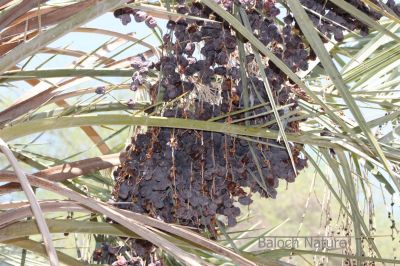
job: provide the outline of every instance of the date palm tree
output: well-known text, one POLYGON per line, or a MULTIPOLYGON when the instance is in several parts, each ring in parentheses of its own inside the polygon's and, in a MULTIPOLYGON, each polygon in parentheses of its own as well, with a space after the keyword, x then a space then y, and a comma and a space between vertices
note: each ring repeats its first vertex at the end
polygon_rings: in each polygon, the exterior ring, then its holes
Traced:
MULTIPOLYGON (((178 6, 194 4, 174 1, 81 0, 77 1, 6 1, 0 1, 0 105, 0 145, 4 156, 0 157, 0 265, 85 265, 100 255, 102 263, 110 263, 110 257, 114 256, 114 265, 124 265, 136 255, 129 249, 113 250, 113 246, 128 246, 128 240, 133 239, 152 244, 158 259, 168 265, 285 265, 304 260, 315 265, 324 258, 334 262, 343 261, 355 266, 364 263, 400 263, 386 251, 388 245, 378 245, 376 217, 387 215, 387 211, 373 206, 389 199, 389 218, 392 228, 383 231, 391 241, 398 238, 396 224, 400 186, 399 118, 399 6, 392 1, 385 3, 379 0, 346 1, 342 0, 312 1, 287 0, 267 1, 224 1, 202 0, 197 1, 215 15, 208 18, 180 12, 178 6), (255 148, 268 142, 278 144, 287 154, 287 165, 296 168, 296 156, 292 147, 301 147, 301 158, 307 158, 309 169, 299 172, 297 179, 305 180, 308 185, 296 188, 297 181, 290 185, 306 203, 306 210, 312 190, 324 190, 320 209, 309 210, 327 219, 324 229, 342 226, 348 231, 347 239, 353 239, 345 254, 335 250, 294 248, 256 249, 257 242, 278 228, 286 228, 282 220, 261 233, 251 224, 263 223, 256 217, 246 218, 244 207, 237 226, 229 229, 217 219, 214 234, 187 226, 163 222, 155 216, 126 211, 114 197, 121 185, 111 172, 127 160, 126 148, 131 142, 131 138, 151 128, 185 129, 239 138, 255 148), (165 97, 161 82, 165 70, 155 67, 138 86, 132 89, 132 57, 156 63, 169 52, 164 38, 169 28, 167 22, 181 20, 204 23, 225 22, 233 33, 239 67, 238 79, 242 85, 251 83, 247 59, 250 54, 254 59, 254 74, 266 90, 264 100, 260 105, 269 119, 265 126, 252 125, 254 104, 245 104, 239 111, 230 110, 222 117, 208 119, 163 117, 157 110, 173 105, 181 98, 165 97), (296 68, 276 54, 275 48, 262 42, 261 33, 252 29, 251 19, 243 8, 254 3, 256 12, 268 12, 277 28, 283 28, 287 17, 295 19, 294 33, 307 51, 314 54, 302 59, 307 64, 296 68), (269 61, 292 87, 296 108, 291 108, 294 103, 281 104, 271 88, 264 70, 269 61), (130 22, 133 14, 144 15, 142 24, 130 22), (238 113, 245 114, 236 121, 224 118, 234 116, 238 113), (256 10, 259 3, 269 6, 264 10, 256 10), (319 9, 327 6, 330 11, 321 14, 319 9), (285 130, 288 124, 296 126, 296 130, 285 130)), ((284 204, 279 199, 255 199, 259 206, 284 204)), ((251 103, 258 93, 255 87, 255 96, 243 92, 244 102, 251 103)), ((320 228, 321 222, 313 219, 314 233, 320 228)), ((260 182, 262 175, 261 171, 251 176, 260 182)), ((304 207, 295 202, 290 202, 294 209, 304 207)), ((262 162, 254 158, 258 171, 262 162)), ((322 232, 321 236, 332 236, 332 232, 322 232)), ((157 263, 150 260, 135 265, 157 263)), ((276 217, 278 213, 268 213, 268 217, 276 217)), ((304 219, 295 221, 300 227, 304 219)), ((288 191, 282 190, 283 198, 288 191)))

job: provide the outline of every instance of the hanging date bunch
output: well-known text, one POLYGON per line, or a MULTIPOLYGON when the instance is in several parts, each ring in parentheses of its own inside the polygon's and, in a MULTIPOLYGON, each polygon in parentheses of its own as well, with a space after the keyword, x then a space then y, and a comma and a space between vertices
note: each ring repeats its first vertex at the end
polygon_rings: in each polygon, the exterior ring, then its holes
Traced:
MULTIPOLYGON (((151 128, 146 132, 137 132, 126 150, 126 160, 114 173, 116 183, 114 194, 116 201, 129 203, 118 207, 149 215, 167 222, 190 226, 216 235, 217 218, 224 216, 229 227, 235 225, 240 212, 238 205, 251 205, 252 195, 258 193, 265 198, 275 198, 279 182, 293 182, 299 172, 307 166, 307 160, 301 156, 301 145, 290 144, 293 164, 287 151, 282 143, 265 139, 254 140, 215 132, 169 128, 151 128)), ((175 10, 186 17, 168 21, 162 45, 163 54, 158 62, 151 62, 142 57, 134 57, 131 64, 134 72, 130 89, 134 91, 145 83, 149 71, 157 71, 162 79, 152 85, 149 92, 154 102, 161 99, 167 104, 156 110, 160 116, 218 122, 261 127, 272 130, 279 130, 266 91, 271 89, 286 132, 298 133, 301 120, 296 113, 298 107, 296 99, 299 89, 281 70, 265 57, 258 61, 250 44, 229 24, 201 2, 176 0, 175 10)), ((316 59, 289 10, 272 0, 218 0, 217 3, 244 24, 248 21, 253 35, 269 49, 294 72, 307 71, 309 61, 316 59)), ((343 31, 359 31, 363 34, 368 32, 367 26, 328 1, 300 0, 325 42, 333 37, 337 41, 343 41, 343 31)), ((132 19, 138 23, 144 23, 151 29, 157 28, 156 20, 145 12, 137 9, 124 8, 115 11, 114 15, 126 26, 132 19)), ((360 1, 353 0, 348 2, 375 19, 379 19, 381 15, 360 1)), ((400 8, 389 0, 386 6, 398 13, 400 8)))
MULTIPOLYGON (((177 223, 207 230, 215 236, 216 218, 218 214, 226 216, 228 225, 235 225, 241 210, 233 203, 238 202, 243 205, 248 205, 252 202, 251 195, 257 192, 263 196, 275 198, 279 180, 293 182, 297 174, 294 170, 288 153, 282 145, 274 141, 262 140, 256 143, 224 134, 190 130, 162 128, 154 128, 143 134, 139 134, 132 139, 132 144, 127 151, 127 161, 116 171, 117 185, 115 195, 118 201, 132 202, 133 206, 123 205, 137 212, 149 214, 171 223, 177 223)), ((251 52, 245 58, 247 82, 241 81, 240 64, 237 37, 231 27, 207 7, 197 2, 187 3, 180 1, 175 9, 180 13, 205 19, 182 19, 167 22, 168 31, 163 37, 163 46, 164 54, 158 63, 151 63, 140 57, 133 57, 132 64, 134 71, 131 87, 134 91, 143 84, 147 74, 152 68, 162 73, 162 80, 150 91, 155 102, 161 92, 165 102, 176 101, 160 111, 162 116, 203 120, 219 117, 218 122, 230 122, 244 125, 243 121, 255 125, 263 125, 267 128, 278 129, 276 123, 267 124, 275 119, 270 109, 266 89, 259 73, 260 68, 251 52), (240 112, 247 105, 251 112, 240 112), (243 91, 247 91, 248 97, 243 96, 243 91)), ((273 65, 269 66, 265 60, 261 71, 265 71, 278 104, 287 108, 280 111, 280 115, 296 109, 297 104, 291 92, 291 85, 287 78, 273 65)), ((266 12, 255 19, 252 7, 243 6, 248 13, 251 21, 258 19, 265 41, 272 42, 281 41, 278 28, 268 27, 279 12, 268 14, 266 6, 260 7, 266 12)), ((137 23, 153 19, 142 11, 125 9, 114 14, 123 21, 127 19, 121 16, 133 15, 137 23)), ((292 145, 291 152, 294 158, 296 171, 301 171, 306 165, 306 160, 300 157, 301 146, 292 145)), ((286 122, 286 132, 298 132, 298 121, 286 122)), ((307 68, 297 60, 291 68, 296 72, 300 67, 307 68)), ((305 56, 303 61, 307 62, 307 52, 303 47, 300 54, 305 56)))
MULTIPOLYGON (((337 41, 343 41, 345 31, 359 32, 363 36, 367 35, 369 31, 368 26, 355 18, 342 9, 338 7, 330 1, 300 0, 300 1, 308 11, 309 9, 308 15, 314 24, 323 36, 322 40, 326 42, 333 37, 337 41)), ((391 9, 396 15, 400 16, 400 5, 395 3, 395 0, 388 0, 385 6, 382 5, 381 1, 371 0, 372 3, 379 7, 380 10, 375 10, 364 3, 368 1, 354 0, 347 0, 347 2, 359 10, 368 15, 375 20, 379 20, 382 16, 382 11, 386 9, 391 9)))

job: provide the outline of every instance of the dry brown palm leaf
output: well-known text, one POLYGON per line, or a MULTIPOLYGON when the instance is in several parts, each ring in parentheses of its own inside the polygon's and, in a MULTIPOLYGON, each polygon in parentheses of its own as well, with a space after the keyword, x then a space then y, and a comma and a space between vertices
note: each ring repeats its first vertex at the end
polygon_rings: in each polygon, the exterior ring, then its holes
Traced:
POLYGON ((14 36, 27 32, 39 30, 39 27, 44 28, 54 25, 58 23, 62 20, 93 4, 96 1, 94 0, 85 1, 76 3, 65 6, 59 7, 54 6, 40 9, 40 12, 35 10, 27 13, 15 20, 12 25, 4 30, 1 35, 1 42, 5 42, 8 39, 14 36))
MULTIPOLYGON (((102 156, 59 165, 52 167, 46 169, 35 173, 35 175, 49 180, 59 182, 76 177, 83 175, 90 174, 100 170, 110 168, 119 165, 123 159, 120 153, 116 153, 102 156)), ((0 186, 0 194, 3 194, 21 190, 21 186, 16 183, 8 183, 0 186)), ((10 171, 0 171, 0 176, 5 177, 15 177, 14 173, 10 171)))
POLYGON ((33 8, 39 7, 39 5, 40 5, 48 1, 48 0, 33 1, 31 0, 23 0, 21 3, 8 10, 0 19, 0 31, 1 31, 10 24, 18 18, 33 8))

